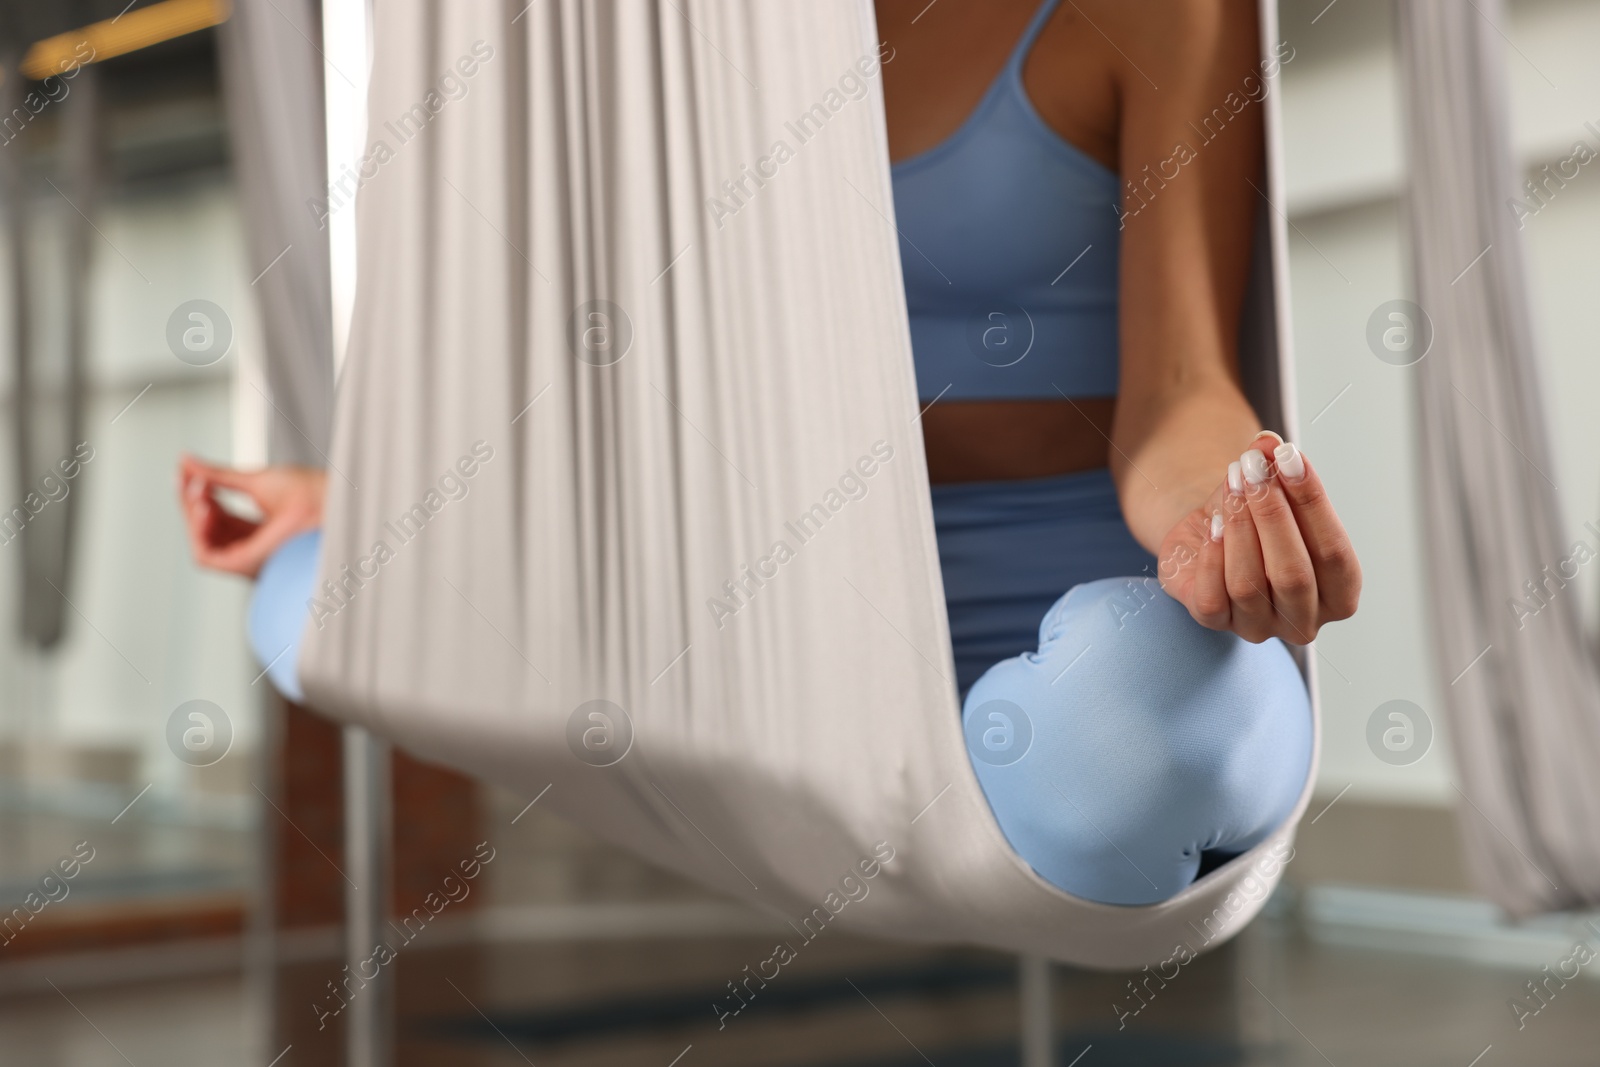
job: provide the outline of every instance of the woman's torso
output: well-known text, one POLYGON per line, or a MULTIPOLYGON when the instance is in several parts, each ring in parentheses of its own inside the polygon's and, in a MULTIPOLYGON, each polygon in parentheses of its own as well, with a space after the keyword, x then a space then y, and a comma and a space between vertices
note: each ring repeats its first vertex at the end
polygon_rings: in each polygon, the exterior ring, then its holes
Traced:
POLYGON ((923 405, 923 429, 932 481, 955 482, 1032 478, 1105 467, 1117 373, 1117 104, 1111 64, 1075 5, 1057 11, 1029 0, 984 6, 880 0, 879 31, 895 53, 883 68, 897 214, 923 405))

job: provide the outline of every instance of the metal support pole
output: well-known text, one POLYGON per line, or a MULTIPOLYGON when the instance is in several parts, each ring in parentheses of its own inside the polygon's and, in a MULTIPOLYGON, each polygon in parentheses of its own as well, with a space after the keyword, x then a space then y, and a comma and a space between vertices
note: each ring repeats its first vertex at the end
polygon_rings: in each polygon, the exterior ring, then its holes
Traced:
MULTIPOLYGON (((244 983, 247 1003, 254 1009, 256 1030, 253 1039, 260 1062, 267 1063, 283 1049, 278 1043, 283 1030, 279 1018, 277 930, 280 919, 279 878, 279 824, 270 809, 258 806, 257 835, 254 862, 254 882, 245 929, 244 983)), ((284 794, 284 745, 286 706, 276 691, 269 690, 258 697, 258 710, 263 726, 260 743, 251 757, 255 780, 266 784, 265 798, 270 805, 279 804, 284 794)))
POLYGON ((346 957, 348 972, 354 978, 346 1022, 346 1067, 387 1067, 393 1060, 394 1006, 394 967, 382 965, 383 955, 374 956, 376 947, 386 939, 391 829, 390 746, 360 727, 346 726, 343 731, 346 885, 346 957))
POLYGON ((1021 1067, 1051 1067, 1054 1063, 1054 1037, 1050 961, 1043 957, 1027 955, 1019 957, 1021 1024, 1021 1067))
POLYGON ((1050 961, 1044 957, 1028 955, 1019 957, 1021 1016, 1021 1067, 1051 1067, 1054 1062, 1054 1033, 1050 961))

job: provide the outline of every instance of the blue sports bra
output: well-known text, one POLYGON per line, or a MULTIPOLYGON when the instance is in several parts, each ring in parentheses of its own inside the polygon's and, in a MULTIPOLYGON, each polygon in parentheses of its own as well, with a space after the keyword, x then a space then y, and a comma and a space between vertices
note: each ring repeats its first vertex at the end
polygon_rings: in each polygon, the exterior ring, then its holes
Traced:
POLYGON ((1003 68, 973 113, 945 142, 892 166, 892 181, 919 394, 925 404, 942 394, 947 399, 1049 398, 1116 395, 1118 382, 1118 266, 1120 178, 1048 127, 1029 100, 1021 77, 1026 56, 1059 0, 1045 0, 1003 68))

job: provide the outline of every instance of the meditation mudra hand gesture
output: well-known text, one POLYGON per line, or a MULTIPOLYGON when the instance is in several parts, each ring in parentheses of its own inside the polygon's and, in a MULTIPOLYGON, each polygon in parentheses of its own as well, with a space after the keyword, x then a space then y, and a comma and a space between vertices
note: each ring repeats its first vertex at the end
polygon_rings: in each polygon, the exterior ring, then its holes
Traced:
POLYGON ((249 471, 213 466, 185 454, 179 459, 178 480, 180 500, 193 557, 203 567, 254 578, 268 558, 292 536, 321 526, 326 478, 325 472, 314 468, 280 465, 249 471), (226 508, 217 496, 218 489, 242 493, 253 501, 262 518, 258 521, 243 518, 226 508))
POLYGON ((1352 544, 1315 469, 1296 445, 1264 430, 1241 456, 1210 496, 1171 528, 1159 547, 1159 576, 1164 589, 1187 608, 1193 618, 1210 629, 1230 631, 1254 643, 1275 637, 1292 644, 1309 644, 1324 623, 1346 619, 1355 613, 1361 586, 1361 572, 1352 544))

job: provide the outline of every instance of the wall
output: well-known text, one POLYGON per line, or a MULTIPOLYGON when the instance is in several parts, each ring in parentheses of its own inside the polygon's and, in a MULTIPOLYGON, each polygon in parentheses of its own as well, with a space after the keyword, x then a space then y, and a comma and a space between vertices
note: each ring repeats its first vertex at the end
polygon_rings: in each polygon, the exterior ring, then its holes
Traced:
MULTIPOLYGON (((1319 790, 1330 798, 1349 784, 1350 796, 1444 805, 1454 798, 1441 696, 1449 680, 1435 678, 1428 635, 1415 445, 1414 370, 1382 364, 1365 346, 1366 322, 1380 302, 1410 295, 1405 254, 1404 157, 1392 6, 1381 0, 1291 0, 1283 5, 1283 34, 1297 52, 1284 70, 1283 101, 1302 444, 1327 478, 1364 562, 1366 584, 1361 613, 1319 639, 1326 738, 1319 790), (1399 697, 1423 706, 1437 729, 1433 750, 1415 765, 1394 768, 1374 758, 1365 741, 1366 720, 1380 703, 1399 697)), ((1600 383, 1589 313, 1600 279, 1594 239, 1600 228, 1599 161, 1584 170, 1526 225, 1531 297, 1542 344, 1545 395, 1567 530, 1600 546, 1582 523, 1600 514, 1600 421, 1592 414, 1600 383)), ((1584 129, 1586 119, 1600 127, 1600 65, 1593 61, 1593 42, 1600 38, 1600 5, 1589 0, 1513 3, 1504 23, 1515 151, 1530 171, 1566 156, 1579 138, 1600 152, 1600 133, 1584 129)), ((1573 589, 1592 628, 1600 598, 1600 568, 1588 568, 1573 589)))

